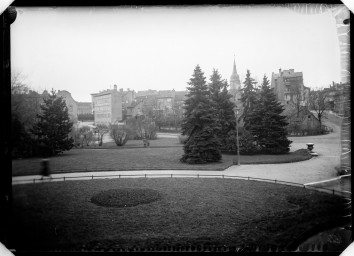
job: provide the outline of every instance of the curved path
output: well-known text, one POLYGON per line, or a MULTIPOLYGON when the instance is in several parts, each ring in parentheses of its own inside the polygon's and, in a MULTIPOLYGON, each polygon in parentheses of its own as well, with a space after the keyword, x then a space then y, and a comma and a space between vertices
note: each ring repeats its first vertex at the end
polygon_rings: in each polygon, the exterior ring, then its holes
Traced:
MULTIPOLYGON (((340 155, 341 151, 340 136, 340 127, 332 124, 334 132, 326 135, 302 137, 289 137, 293 142, 291 145, 291 152, 302 148, 306 148, 306 143, 314 143, 314 150, 319 156, 306 161, 293 163, 275 164, 246 165, 232 166, 223 171, 210 171, 206 172, 201 170, 153 170, 125 171, 91 172, 65 173, 52 175, 53 178, 74 177, 82 177, 74 179, 88 179, 92 176, 117 175, 110 178, 115 178, 119 175, 137 175, 152 174, 156 175, 161 174, 171 174, 186 175, 185 178, 192 174, 194 176, 198 174, 203 175, 232 175, 259 178, 268 179, 306 184, 331 179, 337 177, 335 167, 340 164, 340 155)), ((13 184, 33 183, 33 179, 38 179, 42 176, 36 175, 30 175, 28 176, 19 176, 13 177, 13 184)))

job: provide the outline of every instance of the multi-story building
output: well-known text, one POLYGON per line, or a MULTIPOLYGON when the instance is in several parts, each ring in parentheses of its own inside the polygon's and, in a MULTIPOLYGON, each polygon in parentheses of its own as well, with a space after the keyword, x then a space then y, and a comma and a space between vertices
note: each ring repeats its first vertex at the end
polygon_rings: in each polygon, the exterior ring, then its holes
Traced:
POLYGON ((129 118, 135 117, 143 115, 143 111, 144 101, 143 99, 137 99, 139 100, 134 100, 131 105, 127 107, 126 115, 125 117, 126 119, 129 118))
POLYGON ((58 90, 57 95, 58 97, 62 97, 65 101, 66 105, 68 109, 69 116, 71 120, 77 120, 78 113, 78 109, 77 102, 72 98, 71 93, 65 90, 58 90))
POLYGON ((175 92, 174 88, 171 92, 171 90, 164 90, 158 91, 157 97, 157 108, 158 110, 162 110, 166 112, 172 112, 172 111, 174 104, 175 92))
POLYGON ((106 90, 95 94, 91 94, 92 98, 92 104, 95 124, 104 124, 109 125, 107 124, 118 122, 123 119, 122 112, 122 93, 117 90, 117 85, 114 85, 114 90, 106 90))
POLYGON ((337 113, 338 114, 344 114, 344 107, 346 103, 350 100, 350 87, 349 83, 341 83, 343 82, 338 83, 332 82, 332 84, 328 87, 321 89, 324 91, 322 91, 325 103, 327 104, 326 109, 337 113))
POLYGON ((163 90, 159 91, 151 90, 146 90, 148 91, 137 92, 135 97, 130 106, 126 106, 126 118, 133 117, 137 115, 143 115, 151 117, 155 116, 158 114, 168 115, 169 114, 176 114, 180 117, 183 113, 183 108, 185 98, 186 100, 187 91, 163 90))
POLYGON ((334 98, 333 111, 341 115, 344 115, 345 109, 348 103, 349 105, 350 103, 350 84, 348 83, 333 83, 333 87, 334 87, 336 92, 334 96, 334 98))
POLYGON ((120 89, 120 91, 122 94, 122 103, 123 109, 125 109, 132 104, 132 103, 136 97, 136 94, 134 90, 130 90, 128 87, 127 91, 125 91, 122 89, 120 89))
POLYGON ((138 91, 135 96, 136 97, 144 97, 148 96, 157 95, 158 93, 158 91, 149 89, 148 90, 142 91, 138 91))
POLYGON ((92 104, 89 102, 79 102, 75 101, 71 95, 71 93, 65 90, 60 90, 56 93, 58 97, 62 97, 65 101, 67 108, 68 108, 69 116, 72 121, 76 121, 78 117, 78 115, 83 114, 92 114, 92 104))
POLYGON ((309 88, 304 86, 303 79, 303 72, 294 72, 294 69, 284 70, 279 69, 279 74, 272 73, 271 88, 274 88, 274 92, 279 100, 283 105, 292 104, 299 104, 302 106, 306 106, 308 103, 309 92, 309 88))
POLYGON ((92 114, 92 103, 88 102, 77 102, 77 114, 79 115, 92 114))

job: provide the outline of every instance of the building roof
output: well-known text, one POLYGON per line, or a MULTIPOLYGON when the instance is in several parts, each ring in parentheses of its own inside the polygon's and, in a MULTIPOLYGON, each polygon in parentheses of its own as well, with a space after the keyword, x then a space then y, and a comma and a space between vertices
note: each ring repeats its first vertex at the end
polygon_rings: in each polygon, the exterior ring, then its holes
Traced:
POLYGON ((98 96, 106 95, 114 93, 117 93, 118 91, 114 89, 108 89, 106 90, 98 92, 100 93, 96 93, 90 94, 95 97, 98 96))
POLYGON ((173 90, 162 90, 158 91, 157 97, 160 98, 173 98, 175 93, 175 91, 173 90))
POLYGON ((184 101, 187 97, 188 92, 186 91, 177 91, 175 92, 175 96, 174 100, 177 101, 184 101))
POLYGON ((129 108, 133 108, 137 106, 145 100, 141 98, 137 99, 136 99, 133 101, 132 102, 130 106, 127 107, 129 108))
POLYGON ((142 91, 138 91, 136 94, 136 97, 143 97, 151 95, 155 95, 158 93, 156 92, 158 91, 154 90, 149 89, 149 90, 142 91))
POLYGON ((157 97, 154 95, 149 95, 151 96, 146 96, 146 98, 144 100, 144 106, 152 106, 156 105, 156 103, 157 97))
POLYGON ((276 79, 282 76, 283 77, 296 77, 303 76, 303 73, 301 72, 294 72, 294 69, 285 70, 281 70, 281 69, 278 71, 282 73, 280 74, 281 73, 275 74, 277 73, 272 73, 272 78, 276 79))

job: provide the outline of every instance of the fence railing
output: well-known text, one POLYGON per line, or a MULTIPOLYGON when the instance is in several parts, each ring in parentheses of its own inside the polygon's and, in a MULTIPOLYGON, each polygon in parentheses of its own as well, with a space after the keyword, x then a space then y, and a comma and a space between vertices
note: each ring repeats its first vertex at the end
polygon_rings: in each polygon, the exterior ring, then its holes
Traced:
POLYGON ((54 181, 56 180, 60 181, 75 180, 75 179, 88 180, 107 178, 120 178, 139 177, 143 178, 154 177, 162 177, 173 178, 184 177, 207 178, 207 177, 236 179, 252 181, 260 181, 278 184, 295 186, 299 187, 303 187, 305 189, 312 189, 323 192, 330 193, 334 195, 338 195, 346 197, 351 197, 351 192, 347 191, 343 191, 321 187, 314 185, 309 185, 293 182, 285 181, 274 179, 259 178, 247 176, 230 175, 220 174, 171 174, 164 173, 166 174, 150 174, 144 173, 142 174, 122 174, 100 175, 86 175, 53 177, 44 179, 40 178, 27 179, 15 180, 11 183, 14 185, 19 184, 42 182, 54 181))

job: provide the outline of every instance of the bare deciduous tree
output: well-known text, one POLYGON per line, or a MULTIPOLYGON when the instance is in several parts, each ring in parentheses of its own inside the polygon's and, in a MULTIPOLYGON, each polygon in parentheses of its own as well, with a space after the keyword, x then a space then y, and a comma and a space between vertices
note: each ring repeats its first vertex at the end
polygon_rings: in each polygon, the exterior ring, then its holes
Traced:
POLYGON ((102 146, 103 142, 103 136, 109 132, 109 129, 107 125, 103 124, 97 124, 96 126, 96 130, 98 137, 99 142, 99 146, 102 146))
POLYGON ((318 89, 320 90, 312 91, 310 92, 309 103, 310 109, 316 112, 317 116, 318 119, 322 127, 322 118, 324 117, 324 113, 330 106, 330 104, 328 100, 328 92, 323 89, 318 89))
POLYGON ((89 146, 93 140, 93 132, 91 131, 89 126, 84 126, 79 128, 80 139, 81 141, 81 145, 84 145, 89 146))

